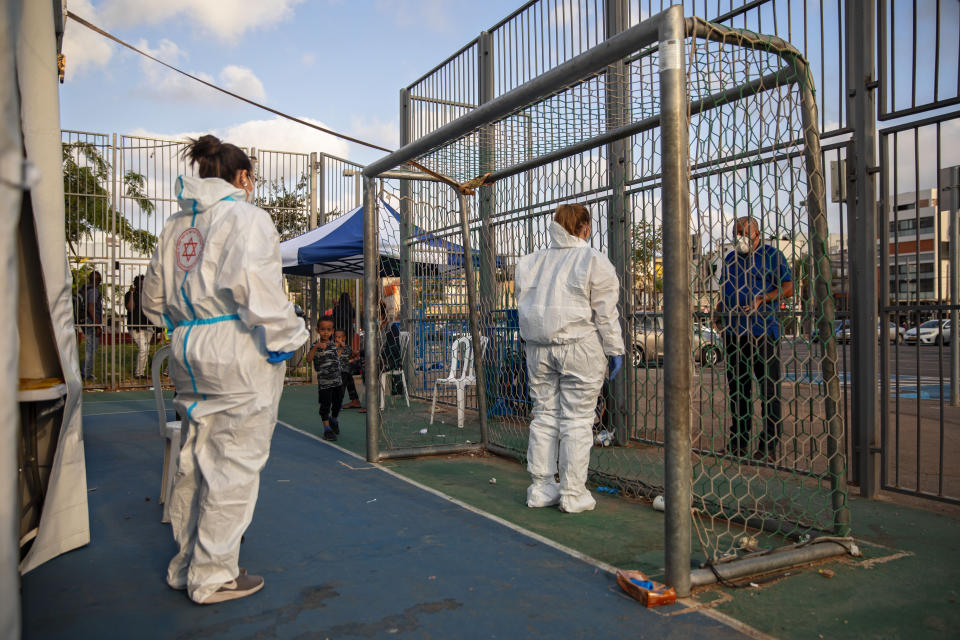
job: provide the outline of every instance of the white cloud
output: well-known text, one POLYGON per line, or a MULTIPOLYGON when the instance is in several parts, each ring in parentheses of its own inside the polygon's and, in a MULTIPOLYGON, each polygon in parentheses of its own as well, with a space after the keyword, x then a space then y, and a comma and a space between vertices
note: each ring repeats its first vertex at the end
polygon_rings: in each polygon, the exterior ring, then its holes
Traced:
POLYGON ((293 15, 293 8, 304 0, 272 0, 268 3, 261 0, 233 0, 227 3, 220 0, 166 0, 162 2, 144 2, 140 0, 106 0, 103 4, 102 13, 106 26, 128 27, 145 24, 152 25, 175 19, 183 27, 209 33, 221 40, 226 41, 237 38, 252 29, 271 26, 288 19, 293 15))
MULTIPOLYGON (((143 81, 131 91, 136 95, 159 101, 196 103, 227 108, 240 104, 235 100, 146 58, 141 58, 139 62, 143 81)), ((228 65, 218 73, 219 85, 240 95, 255 100, 262 100, 267 97, 263 84, 250 68, 228 65)), ((170 40, 162 39, 154 49, 144 40, 140 40, 135 46, 156 58, 173 65, 177 65, 188 58, 187 54, 170 40)), ((206 73, 190 70, 190 74, 216 85, 218 80, 206 73)))
POLYGON ((266 96, 263 84, 251 69, 233 65, 229 65, 220 72, 219 77, 221 85, 225 88, 244 97, 255 100, 263 100, 266 96))
MULTIPOLYGON (((106 0, 94 6, 91 0, 70 0, 70 11, 107 31, 144 25, 154 25, 177 19, 179 29, 184 27, 212 35, 222 41, 234 41, 250 30, 274 25, 292 17, 294 7, 304 0, 232 0, 229 4, 218 0, 166 0, 162 2, 145 2, 141 0, 106 0)), ((116 48, 110 41, 76 22, 68 21, 65 31, 63 49, 67 64, 67 82, 92 68, 107 66, 116 48)))
MULTIPOLYGON (((286 119, 276 117, 268 120, 253 120, 222 128, 198 132, 158 133, 140 130, 134 131, 132 135, 165 139, 183 140, 187 138, 196 138, 210 132, 222 140, 244 147, 271 150, 306 153, 313 152, 324 152, 344 158, 348 157, 349 145, 346 141, 286 119)), ((319 126, 328 127, 323 122, 310 118, 304 117, 300 119, 319 126)))
MULTIPOLYGON (((81 75, 90 68, 105 66, 111 59, 114 52, 114 48, 111 42, 80 24, 69 20, 64 32, 63 51, 66 62, 66 81, 70 81, 75 77, 81 75)), ((70 9, 78 15, 95 24, 100 21, 100 15, 92 6, 88 0, 71 0, 70 9)))
POLYGON ((449 31, 453 23, 448 4, 442 0, 377 0, 375 6, 375 12, 390 15, 398 27, 426 27, 432 31, 439 32, 449 31))
POLYGON ((359 139, 390 149, 397 149, 399 145, 399 124, 397 119, 386 121, 375 117, 363 118, 354 116, 351 121, 350 135, 359 139))

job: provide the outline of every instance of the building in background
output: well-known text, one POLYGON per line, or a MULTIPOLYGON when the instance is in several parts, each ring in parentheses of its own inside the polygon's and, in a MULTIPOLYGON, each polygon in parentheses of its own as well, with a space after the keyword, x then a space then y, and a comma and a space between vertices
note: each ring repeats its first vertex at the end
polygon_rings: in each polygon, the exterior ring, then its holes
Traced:
POLYGON ((896 205, 890 212, 890 220, 887 232, 890 256, 888 270, 891 301, 926 303, 949 302, 949 213, 938 211, 937 192, 935 188, 914 192, 897 194, 896 205))

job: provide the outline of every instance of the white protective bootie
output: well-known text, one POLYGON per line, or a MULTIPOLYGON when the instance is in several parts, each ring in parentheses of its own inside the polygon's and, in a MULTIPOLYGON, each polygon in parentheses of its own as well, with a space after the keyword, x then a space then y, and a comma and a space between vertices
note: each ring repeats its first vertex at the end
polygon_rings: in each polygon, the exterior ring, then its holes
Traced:
POLYGON ((560 501, 560 488, 558 483, 552 479, 546 480, 535 479, 531 485, 527 488, 527 507, 534 508, 547 507, 557 505, 560 501))
POLYGON ((596 501, 588 490, 584 489, 581 493, 574 495, 566 495, 562 496, 559 502, 561 511, 573 514, 593 510, 596 506, 596 501))

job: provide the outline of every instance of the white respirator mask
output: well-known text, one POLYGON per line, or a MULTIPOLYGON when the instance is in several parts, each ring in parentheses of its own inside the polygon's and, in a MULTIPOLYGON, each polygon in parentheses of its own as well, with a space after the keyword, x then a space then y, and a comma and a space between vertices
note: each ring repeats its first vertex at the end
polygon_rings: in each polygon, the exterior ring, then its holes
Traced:
POLYGON ((747 236, 741 235, 737 235, 735 241, 735 246, 737 252, 744 255, 750 253, 753 244, 751 238, 747 236))

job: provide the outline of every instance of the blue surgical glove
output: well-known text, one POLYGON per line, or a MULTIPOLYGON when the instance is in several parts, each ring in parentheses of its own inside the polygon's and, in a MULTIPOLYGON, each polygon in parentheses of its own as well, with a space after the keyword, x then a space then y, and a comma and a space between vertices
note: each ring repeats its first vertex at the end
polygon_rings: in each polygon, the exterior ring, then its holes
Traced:
POLYGON ((621 369, 623 365, 623 355, 617 355, 613 356, 608 356, 609 376, 612 381, 615 378, 621 369))
POLYGON ((293 351, 289 351, 285 352, 281 351, 268 351, 267 362, 274 364, 286 361, 293 357, 294 353, 293 351))

